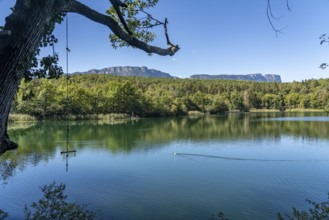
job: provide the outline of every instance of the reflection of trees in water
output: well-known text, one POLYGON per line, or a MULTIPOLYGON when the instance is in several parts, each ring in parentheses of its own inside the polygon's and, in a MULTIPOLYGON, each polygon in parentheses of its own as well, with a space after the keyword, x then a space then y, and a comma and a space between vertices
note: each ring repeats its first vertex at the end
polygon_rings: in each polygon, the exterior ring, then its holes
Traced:
POLYGON ((29 206, 25 206, 24 211, 25 219, 29 220, 40 219, 80 219, 91 220, 96 219, 96 213, 88 209, 86 205, 80 205, 76 203, 78 202, 71 203, 67 201, 68 196, 65 193, 65 188, 66 188, 65 184, 60 184, 58 185, 54 182, 50 184, 42 187, 41 188, 44 197, 36 202, 34 202, 29 206))
MULTIPOLYGON (((94 148, 105 148, 111 150, 111 152, 126 152, 147 148, 172 141, 183 140, 192 140, 196 141, 213 140, 232 140, 270 138, 278 138, 282 135, 292 135, 298 137, 327 139, 329 130, 329 122, 309 121, 283 121, 263 120, 267 115, 247 115, 232 114, 227 116, 190 118, 185 117, 179 118, 168 118, 146 119, 135 121, 129 121, 119 124, 110 124, 94 122, 79 122, 70 125, 70 145, 74 148, 85 148, 86 146, 94 148)), ((66 132, 65 123, 46 122, 38 124, 21 135, 14 136, 13 139, 18 142, 20 147, 19 152, 37 152, 41 154, 54 154, 57 147, 65 148, 66 132)))
MULTIPOLYGON (((43 193, 43 197, 36 202, 33 202, 30 206, 25 205, 24 210, 25 220, 48 219, 79 219, 92 220, 97 218, 96 213, 88 209, 88 204, 79 205, 77 202, 71 203, 67 201, 68 196, 65 194, 65 190, 66 186, 62 183, 58 185, 54 182, 50 184, 40 187, 40 188, 43 193)), ((6 219, 9 215, 4 211, 0 209, 0 220, 6 219)))
MULTIPOLYGON (((189 140, 197 141, 212 140, 243 140, 269 138, 279 138, 283 135, 289 135, 306 138, 328 139, 329 127, 329 122, 313 121, 284 121, 266 120, 269 116, 273 118, 273 114, 230 114, 223 116, 216 116, 189 118, 185 117, 173 118, 142 119, 137 121, 128 121, 118 124, 111 124, 103 122, 93 122, 89 121, 81 122, 72 122, 70 126, 70 146, 78 151, 85 148, 98 149, 105 149, 115 153, 129 153, 133 151, 142 151, 161 146, 172 141, 189 140)), ((66 124, 63 122, 39 122, 21 132, 10 131, 12 139, 20 145, 18 150, 6 153, 0 157, 0 163, 1 179, 5 182, 8 178, 14 174, 17 168, 22 169, 28 164, 36 166, 41 161, 47 163, 49 159, 54 157, 56 153, 66 148, 66 124)))
POLYGON ((7 181, 9 177, 13 176, 13 172, 15 172, 15 168, 17 167, 17 164, 12 161, 8 160, 5 160, 0 162, 0 173, 1 179, 4 184, 7 184, 7 181))
POLYGON ((27 152, 22 151, 22 152, 15 150, 16 151, 7 152, 0 157, 0 180, 3 184, 7 184, 10 177, 14 176, 17 171, 21 171, 25 169, 27 165, 37 166, 41 161, 47 162, 49 157, 49 155, 44 155, 38 152, 33 152, 32 150, 27 152))
MULTIPOLYGON (((317 202, 312 201, 308 199, 306 199, 306 201, 309 205, 310 206, 308 210, 300 210, 296 208, 292 207, 292 213, 290 214, 285 214, 277 213, 277 219, 280 220, 286 220, 284 219, 293 220, 328 220, 329 218, 329 192, 327 201, 317 202)), ((209 220, 228 220, 230 219, 226 217, 223 212, 218 212, 217 216, 212 214, 209 220)))

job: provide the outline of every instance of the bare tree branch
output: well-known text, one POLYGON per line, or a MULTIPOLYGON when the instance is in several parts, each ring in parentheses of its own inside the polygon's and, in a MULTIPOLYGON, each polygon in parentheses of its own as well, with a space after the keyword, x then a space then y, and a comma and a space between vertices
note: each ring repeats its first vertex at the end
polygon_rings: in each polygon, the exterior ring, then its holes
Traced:
POLYGON ((286 0, 286 6, 289 12, 291 12, 292 11, 289 3, 289 0, 286 0))
POLYGON ((167 42, 167 44, 171 50, 175 50, 175 48, 179 48, 179 47, 177 44, 176 46, 171 43, 169 37, 167 28, 168 20, 166 17, 164 25, 165 34, 167 42))
POLYGON ((159 26, 164 24, 158 23, 154 23, 156 24, 152 24, 148 26, 144 27, 138 27, 137 30, 146 29, 155 28, 153 27, 159 26))
MULTIPOLYGON (((289 26, 286 26, 282 28, 278 28, 273 24, 273 20, 271 19, 279 20, 283 18, 285 16, 283 15, 279 17, 274 16, 271 6, 271 0, 267 0, 267 7, 266 11, 267 15, 267 18, 270 24, 272 29, 275 31, 276 35, 281 34, 283 34, 282 30, 288 27, 289 26)), ((289 5, 289 0, 286 0, 286 4, 288 11, 291 11, 291 9, 289 5)))
POLYGON ((163 25, 164 23, 155 18, 149 13, 143 10, 136 10, 143 13, 147 15, 147 17, 154 21, 157 21, 155 22, 163 25))
POLYGON ((145 13, 148 17, 149 18, 154 21, 155 21, 155 24, 148 27, 146 28, 150 28, 155 26, 162 25, 164 26, 165 35, 167 43, 167 44, 171 50, 175 50, 175 48, 178 48, 179 50, 179 46, 177 44, 176 46, 172 44, 169 38, 167 24, 168 26, 168 20, 169 19, 165 18, 165 22, 162 22, 155 18, 149 13, 143 10, 139 10, 140 12, 145 13))
MULTIPOLYGON (((147 27, 144 28, 151 28, 156 26, 163 25, 164 27, 165 33, 167 44, 170 48, 175 47, 170 41, 169 39, 167 26, 168 22, 168 20, 166 17, 165 22, 163 22, 155 18, 149 13, 143 10, 138 10, 138 11, 146 14, 148 18, 149 18, 154 21, 155 21, 155 24, 151 25, 147 27)), ((178 47, 178 45, 175 46, 178 47)))
POLYGON ((153 53, 164 56, 168 55, 172 56, 180 49, 178 45, 173 47, 169 46, 169 48, 165 49, 154 46, 149 45, 132 36, 125 32, 115 20, 108 16, 102 14, 77 1, 76 0, 72 0, 68 7, 67 12, 77 13, 86 17, 96 22, 104 25, 110 28, 111 31, 121 39, 126 42, 130 45, 139 49, 143 50, 148 53, 153 53))
POLYGON ((271 17, 272 18, 278 20, 282 19, 284 16, 285 15, 282 15, 278 17, 276 17, 273 13, 273 9, 272 11, 270 0, 268 0, 267 5, 267 11, 270 13, 268 13, 271 17))

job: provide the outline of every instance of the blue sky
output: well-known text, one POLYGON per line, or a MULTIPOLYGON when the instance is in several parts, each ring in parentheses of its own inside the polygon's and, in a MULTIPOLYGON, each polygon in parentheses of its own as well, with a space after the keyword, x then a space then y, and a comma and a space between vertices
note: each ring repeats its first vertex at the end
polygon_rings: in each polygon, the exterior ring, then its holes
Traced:
MULTIPOLYGON (((279 16, 284 15, 282 19, 274 22, 278 28, 288 26, 283 31, 283 35, 276 36, 269 23, 266 16, 266 0, 210 0, 206 1, 186 0, 160 0, 159 4, 151 11, 158 19, 169 18, 169 32, 172 42, 180 45, 181 49, 174 57, 149 56, 142 51, 130 48, 113 49, 108 39, 110 31, 105 27, 89 20, 79 15, 70 14, 70 37, 69 46, 71 50, 69 68, 69 72, 84 71, 94 68, 103 68, 113 66, 145 66, 163 71, 179 77, 187 77, 193 74, 248 74, 252 73, 273 74, 280 74, 283 81, 288 82, 314 78, 329 78, 329 70, 322 70, 318 68, 321 63, 329 61, 329 45, 319 45, 319 36, 324 33, 329 33, 329 0, 290 0, 291 12, 286 11, 286 0, 272 0, 273 13, 279 16)), ((55 33, 61 42, 55 47, 60 56, 60 63, 65 66, 65 52, 64 25, 56 27, 55 33)), ((85 4, 103 13, 110 5, 109 0, 81 0, 85 4)), ((10 12, 9 8, 14 4, 15 0, 0 0, 0 25, 4 23, 4 19, 10 12)), ((159 37, 153 44, 159 46, 166 47, 166 42, 163 35, 163 29, 158 29, 157 33, 159 37)))

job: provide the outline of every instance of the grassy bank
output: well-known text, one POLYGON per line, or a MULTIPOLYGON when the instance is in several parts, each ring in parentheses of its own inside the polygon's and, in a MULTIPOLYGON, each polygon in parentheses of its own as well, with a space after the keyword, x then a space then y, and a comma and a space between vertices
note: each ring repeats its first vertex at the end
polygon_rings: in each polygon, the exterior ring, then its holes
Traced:
POLYGON ((111 121, 122 120, 131 119, 131 116, 127 114, 99 114, 79 115, 70 115, 67 117, 64 115, 54 115, 37 118, 39 117, 37 117, 25 114, 10 114, 9 119, 10 122, 25 122, 32 121, 53 120, 67 120, 71 121, 88 120, 98 120, 111 121))
POLYGON ((276 112, 280 112, 280 110, 274 109, 250 109, 250 111, 248 112, 255 113, 265 113, 276 112))
POLYGON ((30 115, 24 114, 10 114, 9 117, 9 122, 25 122, 36 121, 39 120, 35 117, 30 115))
MULTIPOLYGON (((285 109, 284 113, 285 112, 325 112, 324 110, 320 109, 304 109, 298 108, 294 108, 292 109, 285 109)), ((274 109, 250 109, 250 112, 255 113, 264 113, 277 112, 281 112, 280 110, 274 109)))
MULTIPOLYGON (((68 118, 64 115, 55 115, 38 118, 37 117, 25 114, 10 114, 9 119, 10 122, 29 122, 47 120, 61 120, 63 121, 68 119, 70 121, 92 120, 107 121, 112 121, 136 119, 135 117, 131 117, 130 115, 126 114, 121 114, 114 113, 110 114, 100 114, 78 115, 69 115, 68 118)), ((295 108, 297 109, 286 109, 285 112, 325 112, 324 110, 318 109, 301 109, 295 108)), ((253 113, 265 113, 280 112, 279 110, 273 109, 252 109, 248 112, 253 113)), ((187 115, 191 117, 196 116, 203 116, 208 115, 200 111, 189 111, 187 115)), ((235 112, 238 113, 244 113, 242 112, 235 112)))
POLYGON ((294 109, 287 109, 284 111, 289 112, 326 112, 322 109, 306 109, 296 108, 294 109))

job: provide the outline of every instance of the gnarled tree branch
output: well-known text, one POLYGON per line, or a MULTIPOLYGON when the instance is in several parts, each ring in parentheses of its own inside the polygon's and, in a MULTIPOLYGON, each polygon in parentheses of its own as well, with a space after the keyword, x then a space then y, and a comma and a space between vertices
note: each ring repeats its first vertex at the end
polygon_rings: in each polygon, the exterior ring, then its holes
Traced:
POLYGON ((169 38, 167 26, 168 22, 168 20, 166 17, 164 25, 165 34, 167 42, 167 44, 171 50, 175 50, 175 48, 179 48, 179 47, 177 44, 176 46, 171 43, 169 38))
POLYGON ((283 15, 279 17, 274 16, 271 6, 271 0, 267 0, 267 11, 266 9, 267 14, 267 18, 272 28, 275 32, 276 34, 281 33, 279 34, 283 34, 282 30, 286 28, 287 26, 283 28, 279 28, 275 27, 275 26, 272 21, 272 19, 280 20, 283 16, 283 15))
POLYGON ((133 34, 129 28, 120 10, 120 6, 121 7, 127 8, 128 6, 124 3, 120 1, 122 0, 110 0, 110 1, 112 4, 120 20, 120 21, 123 25, 126 31, 131 35, 133 34))
MULTIPOLYGON (((274 30, 276 34, 281 33, 279 34, 283 34, 282 30, 288 27, 286 26, 282 28, 277 28, 273 23, 273 19, 275 20, 279 20, 283 18, 285 16, 283 15, 278 17, 274 15, 273 11, 272 10, 271 4, 271 0, 267 0, 267 7, 266 12, 267 14, 267 18, 270 24, 272 29, 274 30)), ((289 3, 289 0, 286 0, 286 6, 288 11, 290 12, 291 10, 289 3)))
POLYGON ((68 7, 67 12, 77 13, 86 17, 96 22, 104 25, 110 28, 112 32, 116 35, 121 39, 126 42, 130 45, 145 51, 146 52, 151 54, 153 53, 164 56, 168 55, 172 56, 180 49, 178 45, 173 47, 169 45, 169 48, 165 49, 158 47, 149 45, 146 43, 132 36, 125 32, 115 20, 108 16, 102 14, 77 1, 70 1, 70 6, 68 7))

